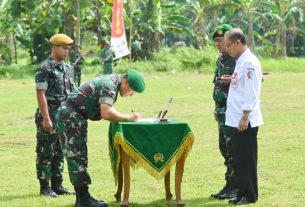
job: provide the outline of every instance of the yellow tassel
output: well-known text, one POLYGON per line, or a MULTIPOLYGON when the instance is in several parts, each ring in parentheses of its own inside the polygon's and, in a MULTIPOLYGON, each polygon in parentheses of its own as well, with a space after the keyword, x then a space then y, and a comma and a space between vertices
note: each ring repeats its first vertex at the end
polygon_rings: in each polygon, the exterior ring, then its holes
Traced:
MULTIPOLYGON (((191 151, 194 140, 194 136, 192 132, 189 132, 184 138, 182 143, 181 145, 174 154, 175 154, 169 161, 163 169, 159 172, 155 169, 149 164, 138 154, 136 150, 126 143, 127 142, 124 138, 122 134, 116 134, 114 138, 114 142, 115 149, 118 153, 118 160, 116 172, 118 172, 118 167, 121 160, 120 149, 120 145, 122 146, 122 150, 134 161, 130 163, 131 166, 137 168, 141 167, 143 168, 156 179, 162 179, 169 172, 171 168, 179 159, 184 157, 185 160, 189 152, 191 151)), ((115 183, 117 186, 118 175, 115 175, 114 172, 113 173, 115 179, 115 183)), ((112 157, 110 153, 111 163, 112 164, 113 164, 112 157)))

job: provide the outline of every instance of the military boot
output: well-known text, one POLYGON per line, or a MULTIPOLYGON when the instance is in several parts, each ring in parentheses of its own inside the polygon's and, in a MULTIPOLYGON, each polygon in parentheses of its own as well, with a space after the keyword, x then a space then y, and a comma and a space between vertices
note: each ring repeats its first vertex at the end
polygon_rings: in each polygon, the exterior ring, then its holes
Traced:
POLYGON ((50 188, 48 180, 40 179, 39 178, 40 186, 40 195, 42 195, 50 197, 58 197, 58 195, 50 188))
POLYGON ((63 181, 61 177, 55 177, 57 178, 52 178, 51 181, 51 186, 53 191, 58 195, 73 195, 76 193, 72 191, 71 191, 68 189, 63 187, 62 185, 62 181, 63 181))
POLYGON ((108 206, 105 202, 97 200, 91 196, 88 190, 89 189, 87 185, 81 187, 75 188, 76 194, 76 198, 75 207, 108 207, 108 206))

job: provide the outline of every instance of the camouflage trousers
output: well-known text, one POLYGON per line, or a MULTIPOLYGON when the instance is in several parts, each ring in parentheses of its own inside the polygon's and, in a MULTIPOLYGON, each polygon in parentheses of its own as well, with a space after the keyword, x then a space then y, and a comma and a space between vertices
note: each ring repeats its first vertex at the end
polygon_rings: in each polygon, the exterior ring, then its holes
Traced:
POLYGON ((103 66, 103 75, 112 74, 113 72, 113 68, 112 70, 113 66, 113 63, 112 62, 110 63, 104 63, 103 66))
POLYGON ((71 107, 66 105, 67 104, 63 102, 57 113, 56 118, 58 126, 58 132, 60 139, 60 143, 64 154, 67 161, 68 169, 71 183, 76 187, 80 187, 82 186, 91 184, 91 179, 87 170, 88 164, 87 141, 87 129, 88 125, 87 121, 83 116, 78 113, 71 107))
POLYGON ((64 158, 63 153, 61 149, 58 137, 56 133, 56 127, 55 116, 58 110, 49 110, 49 114, 53 125, 53 130, 51 134, 43 129, 43 118, 40 112, 37 110, 35 117, 35 123, 37 128, 37 132, 36 136, 37 140, 36 151, 37 155, 36 162, 36 170, 38 179, 50 180, 50 178, 60 180, 62 180, 63 174, 64 162, 64 158))
POLYGON ((225 179, 226 181, 226 186, 235 188, 236 187, 236 183, 234 169, 233 154, 232 143, 230 133, 230 129, 229 127, 225 125, 225 114, 217 114, 215 115, 217 118, 218 122, 219 142, 219 148, 221 153, 225 160, 224 164, 226 167, 225 179))
POLYGON ((77 87, 80 86, 81 82, 81 79, 82 71, 80 67, 76 67, 75 70, 75 82, 77 87))

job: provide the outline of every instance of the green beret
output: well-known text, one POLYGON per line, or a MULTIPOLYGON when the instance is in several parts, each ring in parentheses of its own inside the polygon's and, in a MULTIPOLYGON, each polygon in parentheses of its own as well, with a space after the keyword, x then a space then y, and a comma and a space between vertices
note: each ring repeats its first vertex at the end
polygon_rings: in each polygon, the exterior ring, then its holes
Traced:
POLYGON ((223 37, 225 33, 226 32, 230 30, 231 28, 232 30, 232 26, 228 24, 222 24, 214 28, 214 33, 213 31, 212 37, 213 39, 217 37, 223 37))
POLYGON ((68 36, 64 34, 57 34, 53 35, 50 39, 50 43, 52 44, 59 45, 69 45, 73 43, 73 40, 68 36))
POLYGON ((129 86, 136 92, 141 93, 145 90, 145 83, 144 78, 141 73, 133 69, 128 69, 127 74, 127 78, 129 86))

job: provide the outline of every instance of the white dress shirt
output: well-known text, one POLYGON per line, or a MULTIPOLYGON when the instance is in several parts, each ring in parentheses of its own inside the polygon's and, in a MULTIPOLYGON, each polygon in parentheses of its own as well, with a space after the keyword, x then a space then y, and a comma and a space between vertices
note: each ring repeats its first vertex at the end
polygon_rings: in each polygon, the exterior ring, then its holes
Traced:
POLYGON ((260 61, 256 57, 248 48, 242 54, 237 60, 234 72, 232 75, 232 78, 229 90, 227 101, 226 120, 225 125, 233 127, 238 127, 240 119, 243 115, 243 111, 250 111, 249 120, 251 127, 255 127, 259 126, 263 124, 263 120, 261 111, 260 106, 260 98, 262 78, 262 74, 260 61))

